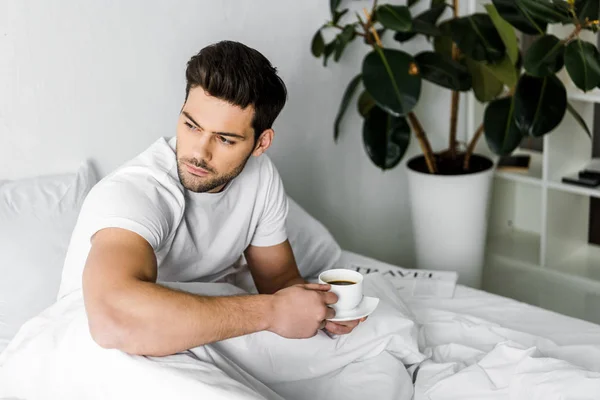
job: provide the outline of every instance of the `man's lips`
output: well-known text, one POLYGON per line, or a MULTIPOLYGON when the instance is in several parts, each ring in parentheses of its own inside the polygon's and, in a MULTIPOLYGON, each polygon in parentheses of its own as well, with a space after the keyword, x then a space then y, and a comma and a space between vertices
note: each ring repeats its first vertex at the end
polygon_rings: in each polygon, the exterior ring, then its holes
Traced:
POLYGON ((185 165, 188 171, 189 172, 194 175, 202 177, 206 176, 210 174, 210 172, 204 169, 193 166, 189 164, 185 163, 185 165))

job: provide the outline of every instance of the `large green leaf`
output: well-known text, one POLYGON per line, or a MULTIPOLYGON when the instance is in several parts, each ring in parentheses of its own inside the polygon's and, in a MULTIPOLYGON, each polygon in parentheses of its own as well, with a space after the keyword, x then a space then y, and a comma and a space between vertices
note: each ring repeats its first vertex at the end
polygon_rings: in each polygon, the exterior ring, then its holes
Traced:
POLYGON ((591 43, 577 39, 570 43, 566 48, 564 58, 566 68, 572 80, 578 88, 584 91, 588 91, 600 85, 600 55, 597 48, 591 43))
POLYGON ((388 4, 383 4, 376 9, 377 20, 386 28, 396 31, 406 32, 410 30, 412 26, 412 17, 409 8, 406 6, 395 6, 388 4))
POLYGON ((407 53, 399 50, 383 49, 377 47, 364 58, 362 68, 363 82, 366 88, 378 105, 386 111, 396 116, 405 115, 413 109, 418 101, 421 91, 421 77, 412 70, 417 70, 414 58, 407 53))
POLYGON ((352 79, 348 85, 343 95, 341 103, 334 123, 334 140, 337 141, 339 136, 339 126, 345 112, 357 88, 361 81, 362 77, 360 74, 352 79))
POLYGON ((423 12, 413 19, 411 29, 407 32, 396 32, 394 39, 402 43, 411 39, 417 34, 422 34, 428 36, 433 36, 435 37, 441 35, 441 31, 436 25, 437 21, 443 13, 446 7, 444 3, 431 6, 433 7, 423 12))
POLYGON ((534 17, 527 11, 523 10, 521 6, 514 0, 492 0, 492 2, 501 16, 513 26, 524 33, 532 35, 545 32, 547 28, 547 23, 539 19, 534 17))
POLYGON ((413 23, 412 29, 411 31, 418 34, 422 34, 426 36, 437 36, 441 35, 441 31, 434 23, 422 20, 414 20, 413 23))
POLYGON ((575 0, 575 11, 580 21, 583 22, 587 19, 591 21, 598 20, 600 17, 600 1, 596 0, 575 0))
POLYGON ((487 67, 485 63, 472 60, 473 59, 466 58, 466 64, 472 78, 472 85, 475 96, 482 103, 488 102, 498 97, 503 89, 504 85, 487 67))
POLYGON ((496 154, 502 156, 511 154, 519 145, 523 139, 523 135, 516 125, 514 118, 514 97, 495 100, 487 105, 484 115, 484 129, 487 145, 496 154))
POLYGON ((411 7, 415 4, 419 2, 421 0, 408 0, 407 4, 410 8, 411 7))
POLYGON ((466 67, 447 56, 435 52, 428 51, 422 52, 415 56, 415 60, 419 68, 420 73, 423 78, 433 83, 455 91, 467 91, 471 89, 471 77, 466 67))
POLYGON ((567 103, 567 110, 573 117, 576 121, 584 130, 591 139, 592 136, 591 132, 587 124, 583 118, 577 111, 570 103, 567 103))
POLYGON ((410 143, 411 130, 407 120, 403 117, 396 117, 387 113, 376 105, 369 113, 363 124, 363 142, 365 150, 371 160, 375 165, 384 170, 394 168, 402 159, 410 143))
POLYGON ((357 107, 359 112, 362 117, 366 117, 376 104, 373 98, 372 97, 367 91, 363 91, 359 97, 357 103, 357 107))
POLYGON ((563 84, 557 77, 553 75, 543 78, 539 78, 528 75, 524 75, 520 78, 515 95, 515 107, 514 116, 515 122, 520 131, 525 135, 536 137, 541 136, 551 131, 558 126, 564 117, 567 107, 567 97, 566 90, 563 84))
POLYGON ((442 32, 441 36, 434 37, 433 46, 435 51, 442 54, 452 57, 452 52, 453 42, 452 40, 449 21, 444 21, 439 27, 442 32))
POLYGON ((311 43, 311 51, 314 56, 318 58, 322 55, 325 49, 325 45, 321 30, 318 30, 314 36, 311 43))
POLYGON ((528 73, 537 77, 543 77, 554 74, 564 67, 564 44, 555 35, 545 35, 538 38, 531 46, 527 52, 524 59, 524 66, 528 73))
POLYGON ((504 44, 506 48, 506 52, 513 65, 517 63, 519 56, 519 48, 514 28, 504 19, 502 18, 493 4, 487 4, 485 7, 504 44))
POLYGON ((509 87, 511 88, 515 86, 518 80, 518 76, 517 71, 515 67, 512 63, 508 56, 506 56, 501 62, 493 64, 491 63, 486 63, 485 68, 489 69, 491 73, 495 75, 497 79, 498 79, 509 87))
POLYGON ((568 11, 569 7, 567 3, 561 0, 537 0, 514 0, 516 4, 534 18, 550 23, 568 23, 572 21, 568 11))
POLYGON ((487 14, 478 13, 472 15, 455 19, 450 22, 450 27, 452 38, 462 52, 474 60, 493 62, 500 61, 504 57, 506 48, 502 40, 491 19, 487 14))

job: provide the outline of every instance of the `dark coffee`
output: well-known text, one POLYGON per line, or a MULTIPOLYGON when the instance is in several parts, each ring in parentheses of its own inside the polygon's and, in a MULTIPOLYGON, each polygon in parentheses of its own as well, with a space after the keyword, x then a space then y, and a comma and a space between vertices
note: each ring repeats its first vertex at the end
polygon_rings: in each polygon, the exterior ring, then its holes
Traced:
POLYGON ((343 280, 336 280, 332 281, 327 282, 332 285, 351 285, 356 284, 356 282, 343 280))

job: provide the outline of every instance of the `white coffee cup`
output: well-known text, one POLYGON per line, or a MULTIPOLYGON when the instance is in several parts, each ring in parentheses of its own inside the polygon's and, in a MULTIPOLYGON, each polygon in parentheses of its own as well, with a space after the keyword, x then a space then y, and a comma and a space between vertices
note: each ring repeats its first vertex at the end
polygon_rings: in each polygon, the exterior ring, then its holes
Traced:
POLYGON ((319 283, 326 284, 330 284, 331 288, 330 291, 336 294, 338 297, 338 302, 329 306, 337 312, 346 311, 353 309, 359 305, 363 298, 363 275, 355 271, 347 269, 332 269, 322 272, 319 276, 319 283), (335 281, 354 282, 351 284, 334 284, 335 281))

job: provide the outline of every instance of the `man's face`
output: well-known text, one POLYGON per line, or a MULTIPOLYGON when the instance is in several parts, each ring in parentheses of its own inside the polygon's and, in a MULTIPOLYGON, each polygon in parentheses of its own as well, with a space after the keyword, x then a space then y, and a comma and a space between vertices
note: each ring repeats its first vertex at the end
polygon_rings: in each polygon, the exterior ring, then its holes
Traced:
POLYGON ((252 122, 254 115, 254 107, 250 105, 244 109, 207 94, 202 87, 195 87, 190 90, 188 97, 180 115, 177 126, 177 146, 176 153, 179 178, 183 186, 188 190, 199 193, 204 192, 216 193, 223 189, 226 184, 240 174, 251 154, 259 155, 264 149, 260 152, 262 138, 255 144, 252 122))

